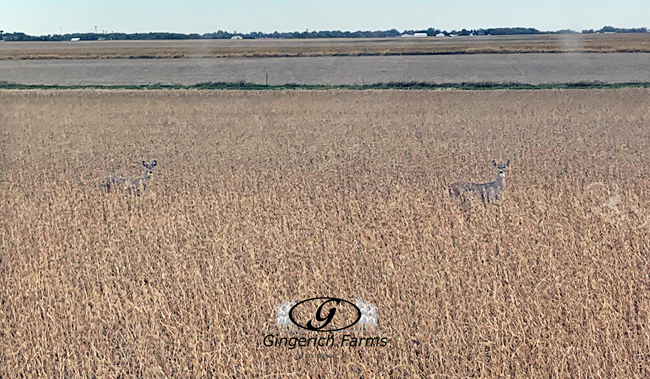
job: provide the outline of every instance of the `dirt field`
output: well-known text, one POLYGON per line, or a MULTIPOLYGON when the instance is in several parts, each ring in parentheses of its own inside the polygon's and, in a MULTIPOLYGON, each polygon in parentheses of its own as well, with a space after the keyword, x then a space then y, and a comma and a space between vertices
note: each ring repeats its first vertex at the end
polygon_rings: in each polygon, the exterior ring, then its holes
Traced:
POLYGON ((260 377, 276 375, 298 377, 649 377, 650 268, 648 230, 650 226, 650 90, 479 91, 290 91, 286 92, 108 91, 0 91, 1 158, 0 185, 0 377, 155 377, 260 377), (333 335, 335 346, 265 346, 266 338, 275 327, 276 305, 294 298, 300 300, 322 296, 366 300, 376 305, 379 332, 307 333, 283 332, 272 336, 309 338, 333 335), (463 205, 448 196, 447 186, 457 180, 488 181, 495 177, 492 160, 510 160, 503 197, 496 206, 471 200, 463 205), (157 160, 153 178, 141 197, 101 191, 97 184, 108 175, 142 174, 141 160, 157 160), (340 344, 349 335, 386 339, 386 346, 340 344))
POLYGON ((610 52, 650 52, 650 33, 640 34, 621 34, 509 36, 486 36, 438 38, 344 39, 301 39, 289 40, 279 39, 257 40, 196 40, 174 41, 104 41, 82 42, 22 42, 0 43, 0 60, 9 59, 81 59, 114 58, 225 58, 260 57, 350 56, 371 55, 394 55, 511 53, 610 52))
POLYGON ((207 82, 236 82, 242 80, 252 83, 277 85, 290 83, 303 84, 369 84, 394 81, 398 82, 411 81, 441 83, 480 82, 515 82, 531 84, 588 81, 599 81, 609 83, 650 82, 650 54, 644 53, 611 54, 507 54, 403 56, 351 57, 261 58, 231 59, 187 59, 67 60, 0 61, 0 80, 23 84, 95 85, 170 84, 193 84, 207 82))

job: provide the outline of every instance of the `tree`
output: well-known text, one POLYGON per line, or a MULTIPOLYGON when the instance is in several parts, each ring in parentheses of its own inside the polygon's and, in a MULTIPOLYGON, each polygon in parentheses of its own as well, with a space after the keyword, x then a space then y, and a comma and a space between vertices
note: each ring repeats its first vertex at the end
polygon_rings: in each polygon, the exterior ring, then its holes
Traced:
POLYGON ((433 28, 431 27, 426 30, 427 36, 435 36, 441 32, 439 29, 433 28))

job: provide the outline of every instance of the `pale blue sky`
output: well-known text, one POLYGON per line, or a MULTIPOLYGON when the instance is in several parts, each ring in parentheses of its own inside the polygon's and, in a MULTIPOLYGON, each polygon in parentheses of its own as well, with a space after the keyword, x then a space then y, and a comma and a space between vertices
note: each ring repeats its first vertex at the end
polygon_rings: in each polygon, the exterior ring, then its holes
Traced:
POLYGON ((155 32, 206 33, 221 30, 242 32, 261 31, 348 30, 424 29, 431 27, 448 30, 466 28, 511 27, 532 27, 542 30, 575 29, 598 29, 606 25, 618 27, 650 27, 650 0, 559 0, 537 1, 493 0, 476 1, 462 0, 428 1, 420 0, 365 0, 361 1, 339 0, 313 2, 293 0, 279 1, 250 0, 228 1, 188 0, 182 1, 160 0, 108 0, 100 1, 63 0, 57 1, 33 0, 0 0, 0 28, 6 32, 24 32, 31 35, 58 34, 61 26, 64 33, 93 31, 96 25, 98 31, 133 32, 155 32))

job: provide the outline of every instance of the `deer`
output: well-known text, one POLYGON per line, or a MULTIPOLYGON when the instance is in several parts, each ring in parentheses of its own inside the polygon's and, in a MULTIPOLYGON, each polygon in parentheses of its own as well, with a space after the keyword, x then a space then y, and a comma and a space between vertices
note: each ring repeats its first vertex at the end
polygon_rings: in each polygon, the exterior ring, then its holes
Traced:
POLYGON ((157 161, 153 160, 150 164, 144 161, 142 163, 146 170, 142 176, 133 178, 117 176, 113 176, 108 178, 103 181, 102 186, 104 188, 110 193, 111 187, 115 187, 125 189, 131 191, 135 191, 138 195, 145 190, 153 172, 153 167, 157 166, 157 161))
POLYGON ((497 162, 493 160, 492 164, 496 167, 498 172, 495 180, 488 183, 480 183, 458 182, 452 184, 449 188, 449 192, 451 196, 459 197, 463 196, 463 204, 467 196, 479 196, 486 203, 492 203, 499 199, 501 192, 505 187, 505 174, 506 168, 510 163, 509 159, 505 164, 497 164, 497 162))

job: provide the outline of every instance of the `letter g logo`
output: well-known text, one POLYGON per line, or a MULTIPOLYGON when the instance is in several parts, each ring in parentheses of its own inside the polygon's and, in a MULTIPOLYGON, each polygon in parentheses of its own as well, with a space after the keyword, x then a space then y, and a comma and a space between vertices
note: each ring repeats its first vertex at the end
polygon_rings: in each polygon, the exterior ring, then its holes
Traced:
POLYGON ((342 330, 350 327, 356 324, 361 319, 361 311, 356 305, 348 301, 342 299, 325 297, 313 298, 302 301, 293 306, 289 312, 289 317, 294 324, 304 329, 320 332, 328 332, 342 330), (314 305, 313 302, 317 302, 323 300, 320 304, 315 313, 315 320, 309 319, 306 324, 301 324, 296 318, 296 310, 301 307, 313 309, 314 305), (347 320, 338 320, 341 322, 335 322, 336 326, 331 326, 327 328, 333 321, 337 313, 337 308, 343 306, 351 306, 356 314, 354 320, 348 315, 347 320), (318 322, 321 325, 316 327, 314 321, 318 322), (324 315, 325 310, 327 313, 324 315))

